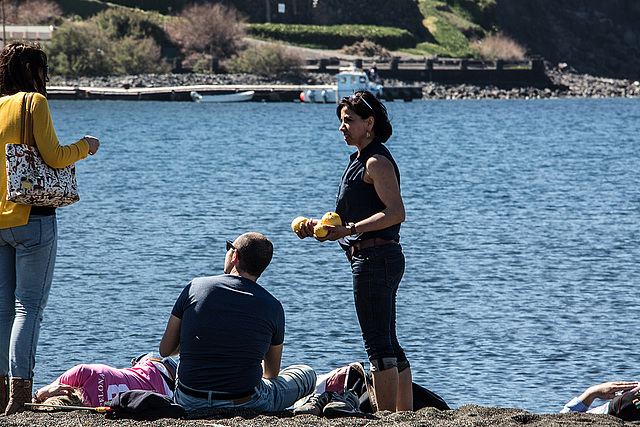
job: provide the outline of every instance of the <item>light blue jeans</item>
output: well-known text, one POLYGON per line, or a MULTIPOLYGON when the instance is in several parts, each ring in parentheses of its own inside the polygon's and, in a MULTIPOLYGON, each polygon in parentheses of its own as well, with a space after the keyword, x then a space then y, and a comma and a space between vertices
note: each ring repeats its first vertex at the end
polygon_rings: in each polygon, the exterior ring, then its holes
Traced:
POLYGON ((55 215, 46 216, 32 215, 26 225, 4 229, 0 229, 0 375, 9 375, 15 378, 32 379, 36 350, 44 308, 47 303, 52 281, 57 247, 57 224, 55 215))
POLYGON ((257 410, 261 412, 272 412, 281 411, 291 406, 299 399, 313 392, 316 384, 316 374, 311 367, 304 365, 293 365, 280 371, 277 379, 263 379, 255 388, 255 393, 250 401, 236 405, 232 400, 216 400, 199 398, 187 395, 176 387, 174 395, 174 401, 182 406, 188 411, 212 408, 239 407, 257 410))

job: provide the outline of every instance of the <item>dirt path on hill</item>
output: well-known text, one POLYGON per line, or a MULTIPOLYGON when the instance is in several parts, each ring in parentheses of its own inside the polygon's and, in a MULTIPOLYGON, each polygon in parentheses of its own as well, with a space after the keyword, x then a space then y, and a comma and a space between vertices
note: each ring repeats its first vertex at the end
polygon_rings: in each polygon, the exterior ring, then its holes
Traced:
MULTIPOLYGON (((306 60, 316 60, 321 59, 336 58, 344 60, 367 59, 372 59, 356 55, 351 55, 343 53, 339 50, 321 49, 312 49, 290 45, 286 45, 287 49, 298 54, 301 57, 306 60)), ((391 55, 403 59, 424 59, 424 56, 411 54, 392 50, 391 55)), ((246 38, 245 42, 250 45, 262 45, 273 44, 273 42, 262 41, 248 38, 246 38)))

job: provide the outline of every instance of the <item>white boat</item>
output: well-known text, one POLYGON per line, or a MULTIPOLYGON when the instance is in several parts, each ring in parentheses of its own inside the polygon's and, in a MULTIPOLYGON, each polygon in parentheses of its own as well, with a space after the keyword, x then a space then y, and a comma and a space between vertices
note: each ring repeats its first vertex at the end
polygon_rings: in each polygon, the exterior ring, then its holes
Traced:
POLYGON ((341 98, 349 96, 356 91, 367 90, 377 97, 381 97, 383 93, 383 86, 379 84, 370 81, 367 74, 363 71, 352 67, 348 68, 341 68, 337 76, 337 85, 329 89, 307 89, 300 94, 300 98, 302 102, 319 103, 338 103, 341 98))
POLYGON ((195 91, 191 91, 190 95, 193 101, 198 102, 243 102, 250 101, 253 99, 255 92, 253 91, 247 91, 227 94, 211 95, 202 95, 195 91))

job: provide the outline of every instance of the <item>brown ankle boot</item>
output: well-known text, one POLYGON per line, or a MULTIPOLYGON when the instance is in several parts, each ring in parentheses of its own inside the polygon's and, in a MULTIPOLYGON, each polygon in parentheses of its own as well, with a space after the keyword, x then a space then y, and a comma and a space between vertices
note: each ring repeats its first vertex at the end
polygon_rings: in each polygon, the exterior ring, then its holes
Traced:
POLYGON ((24 404, 31 401, 32 397, 32 379, 23 379, 11 378, 10 383, 10 399, 6 408, 5 415, 10 415, 17 412, 21 412, 25 410, 24 404))
POLYGON ((4 413, 9 399, 9 376, 0 376, 0 413, 4 413))

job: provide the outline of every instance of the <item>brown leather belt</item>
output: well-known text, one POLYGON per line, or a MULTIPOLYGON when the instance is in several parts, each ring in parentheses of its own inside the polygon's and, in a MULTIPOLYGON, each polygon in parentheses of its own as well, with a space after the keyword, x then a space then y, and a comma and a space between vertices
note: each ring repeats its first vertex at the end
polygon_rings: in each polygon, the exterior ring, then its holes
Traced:
POLYGON ((395 240, 390 240, 375 238, 371 238, 373 239, 368 239, 360 241, 357 241, 346 251, 347 257, 350 260, 356 252, 360 251, 360 250, 377 246, 380 246, 392 244, 396 244, 399 243, 395 240))
POLYGON ((255 389, 239 393, 220 393, 211 391, 197 390, 186 387, 178 381, 177 386, 184 394, 201 399, 222 400, 228 400, 232 401, 234 405, 237 405, 249 402, 255 393, 255 389))

